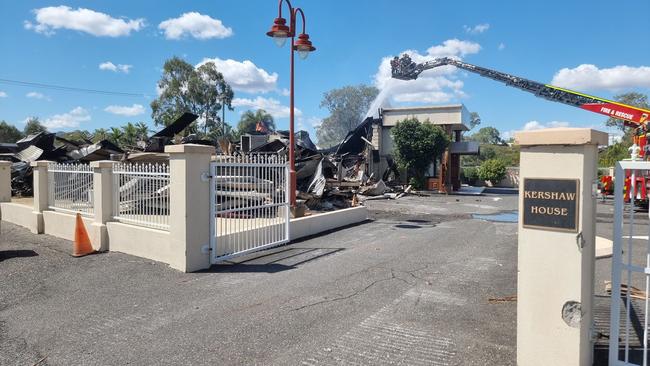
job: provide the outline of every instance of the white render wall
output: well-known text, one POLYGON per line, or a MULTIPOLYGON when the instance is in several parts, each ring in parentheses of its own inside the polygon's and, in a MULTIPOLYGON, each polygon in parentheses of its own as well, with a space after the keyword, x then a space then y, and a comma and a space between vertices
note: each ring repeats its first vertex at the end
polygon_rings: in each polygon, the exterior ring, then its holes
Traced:
MULTIPOLYGON (((117 222, 113 218, 113 178, 112 170, 114 162, 108 161, 92 162, 94 209, 92 214, 81 216, 94 249, 98 251, 115 251, 163 262, 180 271, 189 272, 209 268, 211 264, 207 249, 210 237, 210 219, 209 176, 211 158, 215 148, 208 146, 187 144, 168 146, 166 150, 170 157, 170 231, 159 230, 117 222)), ((26 227, 35 233, 43 233, 69 240, 74 240, 76 217, 75 213, 50 210, 48 202, 48 161, 33 162, 35 192, 33 205, 1 201, 12 199, 0 190, 0 219, 26 227)), ((368 217, 364 206, 295 219, 290 222, 290 239, 295 239, 363 221, 368 217)), ((0 187, 10 187, 10 164, 0 163, 0 187)), ((228 237, 220 238, 222 244, 227 245, 228 237)))
POLYGON ((592 193, 592 185, 595 181, 598 156, 598 144, 607 144, 607 134, 589 129, 573 129, 565 128, 516 133, 515 138, 521 146, 519 204, 517 310, 517 362, 518 366, 549 365, 577 365, 586 366, 592 364, 593 348, 591 333, 593 319, 592 302, 594 287, 595 235, 595 198, 592 193), (578 222, 578 233, 553 231, 523 227, 523 182, 526 178, 579 179, 578 222), (570 325, 563 317, 563 306, 572 301, 580 303, 579 324, 570 325), (584 241, 582 248, 578 244, 580 240, 579 233, 584 241))
POLYGON ((460 104, 441 106, 417 107, 388 108, 382 110, 382 122, 383 126, 395 126, 397 122, 409 118, 415 117, 421 122, 428 120, 431 124, 448 125, 452 125, 452 130, 469 130, 470 113, 464 105, 460 104))

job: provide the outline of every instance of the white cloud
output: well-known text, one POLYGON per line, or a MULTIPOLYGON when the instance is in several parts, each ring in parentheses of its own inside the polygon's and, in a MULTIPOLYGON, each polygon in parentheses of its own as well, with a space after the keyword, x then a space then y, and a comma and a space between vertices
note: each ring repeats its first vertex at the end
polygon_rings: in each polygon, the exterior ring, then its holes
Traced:
POLYGON ((474 42, 455 39, 450 39, 445 41, 444 41, 442 45, 436 45, 431 47, 427 50, 428 56, 435 58, 438 57, 463 57, 470 54, 474 54, 479 52, 481 48, 479 44, 474 42))
POLYGON ((81 107, 76 107, 69 112, 52 116, 47 118, 43 122, 44 126, 51 130, 65 128, 75 128, 79 127, 82 122, 86 122, 91 120, 91 116, 87 110, 81 107))
MULTIPOLYGON (((393 57, 386 57, 382 59, 375 77, 374 85, 382 91, 371 109, 373 115, 378 108, 387 106, 391 101, 399 103, 444 103, 456 98, 464 97, 466 95, 462 90, 464 83, 456 78, 457 69, 452 66, 444 66, 426 71, 419 75, 418 79, 405 81, 392 79, 390 61, 393 57)), ((454 39, 450 39, 441 44, 430 47, 424 55, 414 50, 406 50, 400 54, 408 53, 414 62, 420 63, 442 57, 453 57, 458 58, 479 52, 481 47, 478 43, 454 39)))
POLYGON ((218 58, 205 58, 196 66, 198 67, 208 62, 213 62, 219 72, 223 74, 224 78, 234 90, 249 93, 263 93, 272 91, 276 89, 278 74, 274 72, 270 73, 263 69, 258 67, 251 60, 238 61, 230 59, 223 60, 218 58))
POLYGON ((486 31, 490 28, 490 24, 486 23, 482 23, 484 24, 479 24, 472 27, 465 25, 463 27, 466 33, 473 34, 478 34, 482 33, 486 31))
POLYGON ((2 91, 0 91, 0 98, 4 98, 8 97, 8 94, 6 92, 2 91))
POLYGON ((500 50, 500 51, 506 48, 506 46, 502 41, 498 46, 498 50, 500 50))
POLYGON ((573 69, 565 68, 558 71, 553 77, 552 84, 561 87, 579 90, 604 90, 617 91, 623 89, 639 87, 646 88, 650 88, 650 66, 644 66, 634 67, 625 65, 621 65, 610 68, 599 69, 597 66, 589 64, 583 64, 573 69))
POLYGON ((67 6, 55 6, 53 7, 46 7, 34 10, 36 24, 26 20, 23 26, 27 29, 35 31, 49 36, 54 34, 55 30, 62 29, 74 30, 87 33, 96 36, 118 37, 123 36, 128 36, 133 31, 138 31, 146 25, 144 19, 136 19, 132 20, 125 18, 114 18, 107 14, 84 8, 73 9, 67 6))
POLYGON ((224 26, 221 20, 215 19, 197 12, 189 12, 181 15, 180 17, 168 19, 160 23, 158 28, 164 31, 165 38, 170 39, 177 40, 189 35, 195 38, 203 40, 213 38, 226 38, 233 35, 232 29, 224 26))
POLYGON ((529 131, 542 129, 551 128, 569 127, 570 123, 569 122, 557 121, 553 121, 546 123, 541 123, 537 121, 533 120, 528 122, 524 124, 523 129, 523 131, 529 131))
POLYGON ((116 72, 129 73, 131 68, 133 67, 132 65, 124 64, 114 64, 110 61, 106 61, 98 65, 100 70, 116 72))
POLYGON ((26 94, 26 97, 29 98, 43 100, 51 101, 51 98, 48 96, 38 92, 30 92, 26 94))
MULTIPOLYGON (((269 113, 275 118, 284 118, 289 117, 290 111, 289 107, 281 104, 278 100, 271 98, 266 98, 258 96, 254 99, 242 98, 234 98, 232 102, 232 107, 239 107, 251 109, 263 109, 269 113)), ((296 108, 295 111, 295 116, 298 117, 302 116, 302 112, 296 108)))
POLYGON ((283 96, 288 97, 286 96, 290 96, 290 90, 286 88, 284 88, 280 90, 279 89, 278 93, 283 96))
POLYGON ((135 116, 140 115, 145 113, 145 109, 142 105, 138 104, 134 104, 131 106, 124 106, 112 105, 108 106, 103 110, 109 113, 125 116, 135 116))

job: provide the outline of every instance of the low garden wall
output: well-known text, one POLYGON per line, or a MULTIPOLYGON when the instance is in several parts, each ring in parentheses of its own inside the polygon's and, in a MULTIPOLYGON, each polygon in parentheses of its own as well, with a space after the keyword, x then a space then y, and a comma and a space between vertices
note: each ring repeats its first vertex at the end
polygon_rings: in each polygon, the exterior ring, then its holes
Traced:
MULTIPOLYGON (((214 147, 188 144, 168 146, 166 150, 170 154, 169 167, 126 165, 109 161, 97 161, 88 166, 69 166, 42 161, 32 162, 34 181, 34 201, 10 202, 10 164, 0 161, 0 219, 25 227, 38 234, 44 233, 72 241, 75 234, 76 214, 80 213, 94 249, 98 251, 115 251, 163 262, 180 271, 189 272, 209 268, 211 263, 208 245, 211 235, 209 226, 210 208, 208 173, 214 147)), ((289 220, 289 240, 295 240, 337 228, 365 221, 367 217, 366 207, 355 207, 289 220)), ((266 233, 250 232, 245 235, 261 235, 266 233)), ((229 238, 222 238, 222 244, 227 245, 229 238)))

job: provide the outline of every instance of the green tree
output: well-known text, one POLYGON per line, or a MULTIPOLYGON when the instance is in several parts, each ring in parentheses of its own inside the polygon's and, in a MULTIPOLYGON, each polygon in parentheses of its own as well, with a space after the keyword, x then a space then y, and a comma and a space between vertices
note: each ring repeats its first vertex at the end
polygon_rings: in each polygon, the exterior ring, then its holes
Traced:
POLYGON ((461 156, 461 163, 463 167, 474 166, 478 166, 483 162, 487 160, 499 158, 502 161, 509 167, 514 167, 519 166, 520 149, 518 145, 508 146, 510 145, 503 145, 481 144, 480 147, 480 155, 465 155, 461 156))
MULTIPOLYGON (((205 136, 213 130, 217 131, 221 130, 219 113, 224 106, 232 110, 231 104, 234 94, 231 88, 226 82, 214 63, 209 61, 197 68, 177 57, 173 57, 165 62, 162 76, 158 83, 158 87, 161 92, 158 98, 151 102, 152 118, 156 125, 169 125, 180 115, 185 112, 190 112, 199 116, 202 123, 202 131, 205 136)), ((198 132, 199 128, 194 124, 184 131, 185 135, 198 132)))
POLYGON ((432 124, 427 121, 420 123, 415 117, 398 122, 395 127, 391 129, 395 146, 395 157, 399 166, 407 171, 407 174, 414 178, 415 188, 422 188, 424 184, 424 175, 429 165, 435 159, 441 156, 450 142, 449 136, 444 131, 441 127, 432 124))
POLYGON ((631 145, 631 141, 627 140, 624 140, 617 143, 611 145, 599 152, 599 167, 613 167, 617 162, 625 159, 629 159, 631 154, 628 149, 631 145))
POLYGON ((259 109, 254 112, 250 110, 243 113, 238 124, 238 130, 239 134, 252 133, 256 132, 256 126, 258 122, 263 123, 266 127, 268 129, 272 131, 275 130, 275 124, 272 115, 267 112, 263 109, 259 109))
POLYGON ((478 142, 481 144, 492 144, 496 145, 503 144, 503 141, 500 136, 500 132, 494 127, 487 126, 480 129, 474 134, 469 136, 468 139, 474 141, 478 142))
POLYGON ((75 131, 66 132, 61 134, 60 136, 66 139, 71 141, 86 142, 92 140, 92 136, 91 133, 85 130, 73 130, 75 131))
POLYGON ((0 142, 13 143, 21 139, 23 135, 21 131, 13 125, 8 124, 4 120, 0 122, 0 142))
POLYGON ((137 122, 135 125, 136 130, 137 138, 140 141, 145 141, 148 139, 150 130, 147 124, 143 122, 137 122))
POLYGON ((328 109, 330 115, 322 120, 321 125, 317 128, 316 133, 320 147, 329 147, 337 144, 352 130, 361 122, 371 104, 380 92, 376 87, 361 85, 356 86, 347 86, 326 92, 320 104, 320 108, 324 107, 328 109))
POLYGON ((121 127, 122 131, 122 135, 119 141, 123 147, 133 147, 137 145, 138 139, 138 129, 133 123, 129 122, 127 124, 121 127))
POLYGON ((492 184, 496 184, 502 180, 506 175, 507 170, 506 165, 502 160, 498 159, 491 159, 483 162, 478 169, 478 177, 479 179, 491 182, 492 184))
POLYGON ((30 117, 26 123, 26 124, 23 131, 24 135, 31 135, 36 134, 42 132, 47 132, 47 130, 41 123, 38 117, 30 117))
POLYGON ((471 112, 470 117, 470 130, 479 125, 480 125, 481 121, 481 119, 480 115, 476 112, 471 112))
MULTIPOLYGON (((633 106, 646 109, 650 109, 650 105, 648 102, 648 96, 644 94, 635 92, 630 92, 621 94, 615 96, 614 99, 617 102, 633 106)), ((623 120, 618 119, 611 117, 606 121, 606 125, 612 127, 617 127, 623 131, 625 131, 627 136, 631 129, 626 128, 623 120)))
POLYGON ((124 134, 121 128, 115 127, 111 127, 109 132, 108 135, 108 140, 117 145, 120 146, 122 145, 122 140, 124 136, 124 134))
POLYGON ((92 136, 92 140, 94 143, 98 142, 102 140, 110 140, 110 135, 109 131, 103 128, 98 128, 93 132, 92 136))

